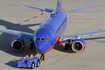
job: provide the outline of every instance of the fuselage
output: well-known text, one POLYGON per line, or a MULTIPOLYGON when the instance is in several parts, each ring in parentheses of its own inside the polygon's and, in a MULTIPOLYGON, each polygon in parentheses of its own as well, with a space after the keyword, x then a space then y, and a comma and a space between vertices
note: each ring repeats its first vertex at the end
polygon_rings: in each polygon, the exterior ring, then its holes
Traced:
POLYGON ((36 49, 39 53, 45 53, 49 51, 51 49, 57 44, 59 43, 59 39, 61 35, 62 35, 66 28, 67 24, 67 18, 66 14, 64 10, 60 10, 57 14, 56 11, 52 12, 46 19, 42 24, 36 31, 34 34, 33 39, 34 45, 36 49))

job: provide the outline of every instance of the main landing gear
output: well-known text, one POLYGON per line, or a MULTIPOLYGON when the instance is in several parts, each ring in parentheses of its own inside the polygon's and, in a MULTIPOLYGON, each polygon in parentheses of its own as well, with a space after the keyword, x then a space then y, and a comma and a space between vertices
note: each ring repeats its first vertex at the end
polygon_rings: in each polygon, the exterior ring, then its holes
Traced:
POLYGON ((68 39, 68 43, 65 44, 65 50, 68 50, 70 47, 70 51, 72 49, 71 46, 71 42, 73 41, 69 40, 68 39))
POLYGON ((29 41, 31 42, 30 45, 30 49, 33 50, 34 48, 33 42, 31 38, 29 41))

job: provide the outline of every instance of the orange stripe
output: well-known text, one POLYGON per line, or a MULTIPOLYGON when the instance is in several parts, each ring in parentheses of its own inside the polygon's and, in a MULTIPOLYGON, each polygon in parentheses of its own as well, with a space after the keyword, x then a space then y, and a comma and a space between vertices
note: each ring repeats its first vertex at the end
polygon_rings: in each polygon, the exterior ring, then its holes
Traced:
POLYGON ((62 9, 62 0, 60 0, 60 3, 62 9))
POLYGON ((65 10, 62 8, 61 11, 62 9, 65 13, 67 15, 65 10))
POLYGON ((25 44, 22 49, 23 50, 25 48, 25 44))
POLYGON ((85 44, 82 51, 85 50, 86 46, 85 44))
POLYGON ((61 34, 58 38, 55 44, 49 48, 45 53, 44 51, 44 54, 51 50, 51 49, 59 43, 60 43, 60 39, 62 35, 63 37, 63 34, 61 34))

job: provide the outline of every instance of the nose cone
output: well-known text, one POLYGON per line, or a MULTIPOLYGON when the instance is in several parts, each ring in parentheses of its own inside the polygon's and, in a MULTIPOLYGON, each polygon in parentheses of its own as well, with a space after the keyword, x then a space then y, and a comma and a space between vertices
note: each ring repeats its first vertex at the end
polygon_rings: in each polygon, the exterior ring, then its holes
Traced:
POLYGON ((45 51, 45 46, 47 42, 45 41, 35 41, 37 49, 40 53, 44 53, 45 51))
POLYGON ((53 28, 49 25, 41 25, 36 31, 34 34, 34 41, 36 45, 37 50, 41 53, 43 53, 49 49, 49 44, 50 40, 53 36, 54 35, 53 32, 53 28))

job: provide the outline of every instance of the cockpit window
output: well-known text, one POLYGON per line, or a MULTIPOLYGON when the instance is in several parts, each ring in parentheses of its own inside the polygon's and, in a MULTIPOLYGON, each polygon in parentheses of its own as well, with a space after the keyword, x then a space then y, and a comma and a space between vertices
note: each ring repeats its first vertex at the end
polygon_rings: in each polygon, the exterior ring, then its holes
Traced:
POLYGON ((40 38, 36 38, 36 40, 40 40, 40 38))
POLYGON ((48 41, 49 39, 49 37, 45 38, 35 38, 35 40, 42 41, 48 41))
POLYGON ((46 40, 46 38, 41 38, 41 40, 46 40))

